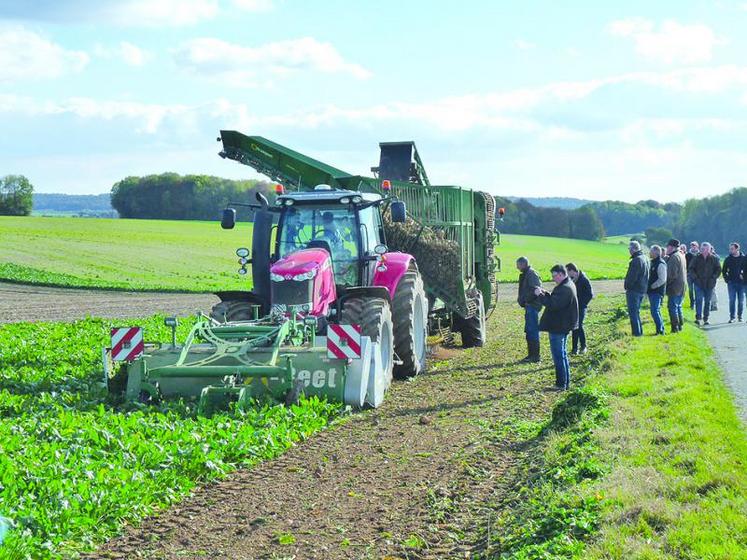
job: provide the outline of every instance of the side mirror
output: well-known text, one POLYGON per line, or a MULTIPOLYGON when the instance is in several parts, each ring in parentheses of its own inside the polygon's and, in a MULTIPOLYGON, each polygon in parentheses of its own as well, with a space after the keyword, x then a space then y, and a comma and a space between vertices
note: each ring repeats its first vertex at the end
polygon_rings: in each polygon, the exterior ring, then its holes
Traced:
POLYGON ((232 229, 235 227, 236 219, 236 210, 232 208, 225 208, 222 213, 221 226, 224 229, 232 229))
POLYGON ((404 202, 400 201, 395 201, 391 203, 390 207, 392 219, 393 223, 406 223, 406 207, 404 202))

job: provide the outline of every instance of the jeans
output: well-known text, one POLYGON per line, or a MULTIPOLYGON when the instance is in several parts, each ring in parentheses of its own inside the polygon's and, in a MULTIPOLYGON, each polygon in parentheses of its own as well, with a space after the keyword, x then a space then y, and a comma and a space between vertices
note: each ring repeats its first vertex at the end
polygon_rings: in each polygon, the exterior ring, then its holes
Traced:
POLYGON ((691 276, 688 276, 687 279, 688 290, 690 307, 692 309, 694 306, 695 296, 694 285, 695 287, 694 281, 691 276))
POLYGON ((567 352, 567 333, 551 333, 549 335, 550 347, 556 373, 556 386, 568 389, 570 381, 570 365, 567 352))
POLYGON ((745 285, 740 281, 727 283, 729 298, 729 305, 730 319, 734 319, 736 317, 742 318, 743 314, 745 295, 745 285), (735 307, 737 312, 735 316, 735 307))
POLYGON ((709 317, 711 308, 711 301, 713 293, 713 290, 707 290, 700 287, 699 285, 695 284, 695 302, 696 320, 703 320, 707 321, 709 317))
POLYGON ((668 309, 671 321, 677 318, 679 325, 683 325, 684 321, 682 305, 683 305, 684 295, 678 296, 668 296, 668 309))
POLYGON ((665 295, 658 293, 649 293, 648 297, 650 305, 650 311, 656 327, 657 334, 665 334, 664 322, 661 311, 662 303, 665 295))
POLYGON ((572 332, 572 349, 574 352, 578 350, 580 345, 580 349, 586 349, 586 338, 584 328, 584 322, 586 314, 586 307, 580 307, 579 309, 578 328, 572 332))
POLYGON ((539 310, 529 305, 525 306, 525 326, 524 330, 527 341, 532 341, 536 342, 540 340, 539 331, 539 310))
POLYGON ((643 332, 642 329, 642 325, 640 317, 640 308, 645 294, 637 292, 629 291, 626 294, 627 308, 631 324, 632 336, 642 336, 643 332))

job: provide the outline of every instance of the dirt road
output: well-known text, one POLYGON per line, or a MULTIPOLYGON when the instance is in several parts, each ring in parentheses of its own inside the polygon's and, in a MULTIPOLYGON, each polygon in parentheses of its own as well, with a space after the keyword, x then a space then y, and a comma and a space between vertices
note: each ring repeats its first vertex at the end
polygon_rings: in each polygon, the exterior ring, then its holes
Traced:
POLYGON ((158 313, 183 316, 193 314, 197 311, 208 311, 219 299, 211 294, 201 294, 134 292, 56 288, 6 283, 0 282, 0 323, 16 322, 63 321, 71 321, 90 316, 109 318, 127 318, 148 316, 158 313))
MULTIPOLYGON (((741 323, 729 324, 729 303, 727 288, 724 282, 718 282, 717 289, 719 305, 718 310, 711 313, 710 320, 710 325, 704 328, 718 360, 724 371, 726 383, 732 391, 744 422, 747 423, 747 361, 745 361, 745 349, 747 338, 747 323, 741 323)), ((747 312, 743 318, 747 318, 747 312)))
MULTIPOLYGON (((193 314, 197 311, 207 312, 219 299, 212 294, 188 293, 130 292, 43 287, 0 282, 0 323, 30 321, 71 321, 90 316, 109 318, 129 318, 160 314, 185 316, 193 314)), ((618 293, 622 288, 621 281, 594 281, 594 288, 599 293, 618 293)), ((516 298, 516 286, 512 284, 502 284, 499 288, 499 301, 510 302, 516 298)))

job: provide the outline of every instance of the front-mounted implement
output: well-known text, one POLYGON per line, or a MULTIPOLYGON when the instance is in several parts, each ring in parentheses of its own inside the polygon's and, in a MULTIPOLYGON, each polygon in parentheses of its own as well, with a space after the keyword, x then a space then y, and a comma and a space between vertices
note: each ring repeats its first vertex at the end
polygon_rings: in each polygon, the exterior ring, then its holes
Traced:
MULTIPOLYGON (((295 401, 299 395, 314 396, 360 408, 366 403, 378 407, 391 379, 386 377, 387 365, 380 362, 390 357, 380 351, 379 345, 366 336, 361 336, 357 325, 345 325, 342 336, 332 332, 332 337, 318 336, 316 320, 293 315, 274 314, 265 318, 247 321, 219 323, 204 315, 199 316, 183 344, 145 344, 141 354, 125 362, 127 376, 124 394, 126 400, 150 403, 170 398, 180 398, 196 402, 199 414, 209 415, 216 410, 228 410, 232 402, 240 411, 257 399, 269 399, 289 403, 295 401)), ((105 372, 114 370, 112 349, 105 350, 105 372)))

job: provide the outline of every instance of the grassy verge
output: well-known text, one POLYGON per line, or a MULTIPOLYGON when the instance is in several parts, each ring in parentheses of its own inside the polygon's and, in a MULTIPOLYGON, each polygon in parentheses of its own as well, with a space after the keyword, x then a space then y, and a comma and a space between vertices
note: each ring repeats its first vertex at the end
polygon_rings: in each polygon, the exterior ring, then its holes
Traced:
POLYGON ((681 335, 632 340, 625 335, 627 327, 619 311, 597 356, 589 364, 589 375, 556 405, 551 418, 532 422, 516 419, 496 427, 496 436, 523 454, 523 462, 514 474, 517 487, 509 499, 494 505, 492 524, 486 528, 480 558, 567 558, 734 559, 747 557, 747 435, 737 417, 732 400, 702 332, 688 327, 681 335))
MULTIPOLYGON (((109 398, 100 381, 100 348, 108 342, 109 322, 90 319, 70 324, 62 323, 13 324, 0 327, 0 517, 8 517, 13 525, 4 543, 0 545, 0 558, 70 558, 113 535, 127 522, 135 522, 178 500, 200 483, 223 475, 240 466, 248 466, 274 456, 325 426, 339 408, 311 398, 294 407, 264 406, 242 413, 220 413, 209 418, 197 417, 190 405, 177 402, 157 406, 124 405, 109 398)), ((171 338, 159 317, 137 322, 145 327, 149 339, 165 341, 171 338)), ((184 337, 190 321, 182 321, 180 336, 184 337)))

